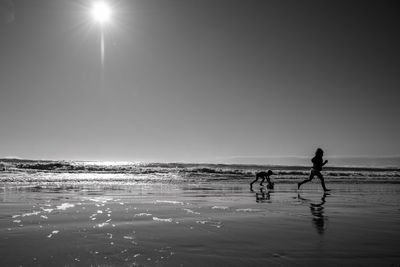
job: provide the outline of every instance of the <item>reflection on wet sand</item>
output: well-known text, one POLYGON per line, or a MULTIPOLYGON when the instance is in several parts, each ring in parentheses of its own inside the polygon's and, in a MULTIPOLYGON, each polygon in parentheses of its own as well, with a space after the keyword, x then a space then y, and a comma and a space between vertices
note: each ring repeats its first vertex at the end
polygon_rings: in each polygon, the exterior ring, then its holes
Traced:
MULTIPOLYGON (((256 201, 257 203, 261 203, 266 202, 270 200, 270 192, 268 191, 263 187, 261 187, 259 191, 261 192, 256 192, 255 197, 256 197, 256 201)), ((253 189, 252 191, 254 192, 253 189)))
POLYGON ((247 183, 199 183, 181 185, 149 184, 107 186, 67 185, 33 185, 29 187, 6 186, 0 187, 0 266, 194 266, 292 266, 297 264, 303 266, 388 266, 400 260, 397 245, 399 238, 399 199, 400 185, 336 185, 334 194, 330 195, 313 190, 303 190, 300 195, 293 185, 279 185, 274 191, 263 187, 250 192, 247 183), (327 231, 329 214, 329 222, 335 222, 335 227, 327 231))
POLYGON ((311 202, 311 200, 301 197, 299 193, 298 195, 298 199, 302 200, 304 202, 309 202, 310 210, 312 217, 312 222, 318 233, 322 235, 327 229, 327 224, 328 218, 325 214, 324 209, 324 205, 326 202, 326 197, 329 196, 329 193, 324 193, 320 201, 316 203, 311 202))

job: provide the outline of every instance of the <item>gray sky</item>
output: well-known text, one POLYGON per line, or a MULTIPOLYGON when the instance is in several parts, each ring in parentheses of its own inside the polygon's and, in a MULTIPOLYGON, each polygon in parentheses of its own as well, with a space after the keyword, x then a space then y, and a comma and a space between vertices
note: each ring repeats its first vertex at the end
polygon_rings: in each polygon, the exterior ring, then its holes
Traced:
POLYGON ((312 155, 316 147, 323 147, 327 155, 400 155, 399 97, 400 73, 400 9, 397 1, 354 1, 158 0, 131 0, 110 1, 115 8, 112 23, 106 26, 104 84, 101 84, 100 40, 99 28, 90 19, 88 12, 91 1, 19 0, 0 0, 0 156, 17 156, 26 158, 116 160, 203 161, 226 157, 312 155))

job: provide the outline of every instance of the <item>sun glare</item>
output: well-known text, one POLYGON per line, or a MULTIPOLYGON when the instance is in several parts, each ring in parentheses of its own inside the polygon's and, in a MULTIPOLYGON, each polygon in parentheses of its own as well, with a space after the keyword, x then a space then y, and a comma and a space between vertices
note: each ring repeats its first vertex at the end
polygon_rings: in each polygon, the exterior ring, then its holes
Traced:
POLYGON ((112 11, 109 5, 105 2, 95 2, 92 7, 91 12, 91 14, 95 22, 102 24, 104 24, 110 21, 112 11))

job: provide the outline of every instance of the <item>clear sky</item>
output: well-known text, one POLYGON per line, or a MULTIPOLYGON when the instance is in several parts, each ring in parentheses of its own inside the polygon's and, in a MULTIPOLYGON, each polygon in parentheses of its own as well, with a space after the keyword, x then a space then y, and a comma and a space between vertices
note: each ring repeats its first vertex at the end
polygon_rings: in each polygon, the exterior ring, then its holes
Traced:
POLYGON ((16 156, 25 158, 107 160, 205 161, 232 157, 312 155, 316 147, 323 147, 327 155, 400 155, 399 97, 400 81, 400 9, 398 1, 205 0, 128 0, 110 1, 114 11, 111 23, 105 26, 105 46, 104 83, 101 82, 100 29, 90 20, 89 9, 92 1, 76 0, 65 1, 57 0, 0 0, 0 156, 16 156))

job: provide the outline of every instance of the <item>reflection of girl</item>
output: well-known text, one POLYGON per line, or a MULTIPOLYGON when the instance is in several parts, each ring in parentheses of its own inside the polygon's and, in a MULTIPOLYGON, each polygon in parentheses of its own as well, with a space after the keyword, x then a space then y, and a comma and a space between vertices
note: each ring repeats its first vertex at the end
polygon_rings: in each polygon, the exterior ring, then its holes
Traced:
POLYGON ((315 155, 312 159, 313 167, 311 168, 311 172, 309 178, 299 183, 298 184, 298 189, 300 189, 300 186, 305 183, 312 181, 315 175, 316 176, 321 180, 321 184, 323 188, 324 191, 331 191, 325 187, 324 179, 321 173, 322 169, 323 166, 329 162, 327 160, 323 161, 323 157, 322 159, 324 153, 322 149, 320 148, 318 148, 315 153, 315 155))
POLYGON ((315 204, 317 203, 311 203, 310 206, 310 210, 313 217, 312 221, 316 228, 319 234, 323 234, 325 231, 327 227, 326 222, 328 219, 324 214, 324 209, 325 199, 328 193, 324 193, 323 197, 321 199, 321 203, 315 204))
MULTIPOLYGON (((324 234, 327 228, 328 217, 324 215, 324 205, 326 202, 326 197, 329 196, 329 193, 324 193, 321 199, 321 203, 310 203, 310 209, 312 217, 312 221, 316 229, 319 234, 324 234)), ((299 193, 298 195, 298 199, 302 200, 302 202, 310 202, 310 200, 308 199, 302 198, 299 193)))

